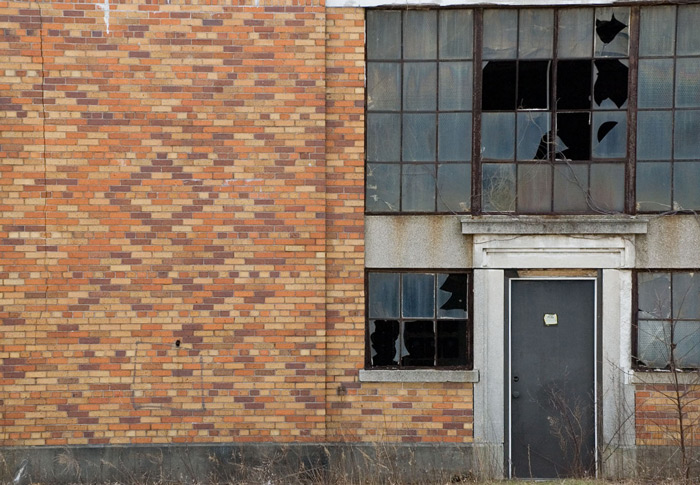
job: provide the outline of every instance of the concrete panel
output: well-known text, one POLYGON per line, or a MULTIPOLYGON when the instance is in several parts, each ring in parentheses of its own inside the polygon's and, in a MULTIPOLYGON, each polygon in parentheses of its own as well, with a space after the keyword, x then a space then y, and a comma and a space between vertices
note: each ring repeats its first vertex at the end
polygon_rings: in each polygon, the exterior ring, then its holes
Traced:
POLYGON ((462 234, 460 216, 366 216, 365 221, 365 263, 367 268, 428 268, 432 269, 447 268, 471 268, 471 238, 462 234))
POLYGON ((694 215, 671 215, 657 217, 650 220, 647 235, 636 237, 637 268, 700 268, 700 219, 694 215))

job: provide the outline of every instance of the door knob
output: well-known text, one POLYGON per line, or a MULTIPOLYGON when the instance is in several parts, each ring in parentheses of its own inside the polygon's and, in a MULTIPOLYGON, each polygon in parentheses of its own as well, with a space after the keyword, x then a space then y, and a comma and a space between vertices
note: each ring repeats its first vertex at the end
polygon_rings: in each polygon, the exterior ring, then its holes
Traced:
POLYGON ((512 397, 515 399, 519 398, 519 394, 520 395, 518 391, 513 391, 512 393, 512 397))

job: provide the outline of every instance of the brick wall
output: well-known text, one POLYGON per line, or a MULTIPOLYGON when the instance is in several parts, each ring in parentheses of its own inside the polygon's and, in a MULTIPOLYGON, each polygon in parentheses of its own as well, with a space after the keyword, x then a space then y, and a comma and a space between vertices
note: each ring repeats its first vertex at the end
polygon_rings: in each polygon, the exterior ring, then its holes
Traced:
POLYGON ((364 366, 363 116, 364 108, 364 10, 326 8, 317 1, 132 0, 0 2, 0 386, 0 445, 88 445, 134 443, 361 440, 428 441, 471 441, 472 385, 359 384, 357 371, 364 366))

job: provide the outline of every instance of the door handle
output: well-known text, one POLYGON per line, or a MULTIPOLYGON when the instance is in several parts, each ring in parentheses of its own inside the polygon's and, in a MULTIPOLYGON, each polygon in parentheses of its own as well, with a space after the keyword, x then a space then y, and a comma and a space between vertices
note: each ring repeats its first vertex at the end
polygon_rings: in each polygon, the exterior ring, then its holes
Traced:
POLYGON ((512 394, 513 399, 518 399, 520 395, 521 394, 517 391, 513 391, 512 394))

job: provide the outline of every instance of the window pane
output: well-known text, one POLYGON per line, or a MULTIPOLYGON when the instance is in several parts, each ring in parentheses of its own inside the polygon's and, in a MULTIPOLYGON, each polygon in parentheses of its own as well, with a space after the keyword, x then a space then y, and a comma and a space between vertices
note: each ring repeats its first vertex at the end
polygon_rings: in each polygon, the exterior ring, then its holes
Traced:
POLYGON ((672 116, 670 111, 638 111, 637 128, 637 160, 669 160, 671 156, 672 120, 672 116))
POLYGON ((636 173, 636 206, 638 211, 646 211, 661 212, 671 210, 671 163, 667 162, 645 162, 637 164, 636 173))
POLYGON ((403 146, 402 159, 405 161, 434 161, 436 157, 436 116, 433 114, 408 114, 403 116, 403 146))
POLYGON ((675 6, 664 6, 662 7, 642 7, 641 12, 639 44, 640 55, 645 56, 669 56, 673 55, 675 42, 676 10, 675 6))
POLYGON ((561 58, 574 58, 591 57, 593 40, 593 9, 585 8, 587 9, 560 9, 559 17, 558 56, 561 58))
POLYGON ((651 368, 664 368, 668 366, 669 356, 669 345, 671 337, 670 330, 670 323, 663 321, 650 321, 642 320, 638 322, 637 343, 638 353, 637 357, 642 364, 651 368))
POLYGON ((643 59, 639 61, 638 82, 638 106, 641 108, 658 108, 671 107, 673 100, 673 59, 643 59))
POLYGON ((675 162, 674 167, 674 210, 700 210, 700 162, 675 162))
POLYGON ((394 11, 367 10, 367 59, 401 59, 401 11, 394 11))
POLYGON ((370 273, 368 277, 368 281, 369 318, 399 318, 399 273, 370 273))
POLYGON ((482 205, 485 212, 512 212, 515 208, 515 164, 484 164, 482 167, 482 205))
POLYGON ((675 101, 677 107, 696 107, 700 106, 700 89, 697 88, 700 84, 700 58, 679 58, 676 62, 676 97, 675 101))
POLYGON ((520 10, 519 41, 519 58, 552 58, 553 33, 553 10, 547 9, 525 9, 520 10))
POLYGON ((404 26, 404 58, 409 59, 435 59, 437 56, 437 11, 433 10, 410 10, 406 12, 404 26))
POLYGON ((437 99, 437 64, 431 62, 427 63, 404 63, 404 72, 403 109, 409 111, 430 111, 435 110, 437 99))
POLYGON ((638 288, 638 319, 666 319, 671 317, 671 278, 670 273, 645 272, 641 272, 637 274, 638 288))
POLYGON ((551 61, 520 61, 518 68, 518 84, 517 107, 519 110, 526 109, 549 109, 550 85, 550 71, 551 61))
POLYGON ((399 354, 399 322, 395 320, 377 320, 375 321, 370 321, 369 329, 370 335, 371 360, 372 366, 389 366, 398 364, 399 354))
POLYGON ((700 367, 700 321, 680 321, 675 323, 673 339, 676 346, 674 353, 674 357, 676 362, 676 366, 684 368, 695 368, 700 367))
POLYGON ((603 109, 625 108, 628 97, 628 61, 616 59, 599 59, 593 62, 595 67, 594 98, 594 106, 603 109))
POLYGON ((553 140, 550 141, 549 135, 550 129, 550 113, 546 112, 521 112, 517 114, 517 160, 547 160, 551 159, 550 154, 553 149, 553 140))
POLYGON ((440 164, 438 167, 437 211, 466 212, 470 210, 471 185, 471 164, 440 164))
POLYGON ((367 66, 367 110, 384 110, 397 111, 401 109, 401 65, 398 63, 380 63, 370 62, 367 66))
POLYGON ((370 212, 392 212, 399 211, 400 183, 400 166, 397 164, 376 164, 367 164, 366 187, 366 209, 370 212))
POLYGON ((516 76, 517 66, 516 61, 491 61, 484 64, 482 74, 483 79, 482 94, 482 111, 516 110, 516 76))
POLYGON ((692 319, 696 319, 700 318, 700 273, 680 272, 672 273, 673 283, 672 281, 673 295, 673 318, 692 319))
POLYGON ((596 16, 595 57, 627 57, 629 50, 629 8, 625 7, 618 8, 596 8, 596 16))
POLYGON ((596 211, 611 212, 622 212, 624 209, 624 201, 625 183, 624 176, 625 172, 623 163, 616 164, 598 163, 590 166, 590 191, 591 201, 596 211))
POLYGON ((492 9, 484 11, 483 20, 483 59, 512 59, 516 58, 518 10, 499 9, 497 10, 492 9))
POLYGON ((518 170, 517 191, 518 195, 517 208, 518 212, 527 213, 542 213, 551 211, 552 187, 552 167, 548 164, 534 165, 524 164, 518 166, 518 170))
POLYGON ((406 212, 430 212, 435 211, 435 194, 436 186, 435 165, 431 164, 404 164, 402 172, 402 210, 406 212))
POLYGON ((401 275, 401 285, 402 316, 412 318, 432 318, 435 314, 435 275, 424 273, 405 273, 401 275))
POLYGON ((401 119, 399 114, 367 114, 367 115, 367 152, 366 156, 368 161, 398 161, 400 157, 400 137, 401 119))
POLYGON ((472 58, 473 32, 473 27, 472 10, 463 9, 461 10, 440 10, 440 57, 443 59, 468 59, 472 58))
POLYGON ((593 131, 595 138, 593 141, 592 154, 594 158, 623 158, 626 156, 627 140, 627 111, 614 111, 612 112, 595 112, 593 115, 593 131))
POLYGON ((471 130, 472 117, 471 113, 443 113, 439 115, 438 160, 443 161, 467 161, 471 159, 471 146, 472 128, 471 130))
POLYGON ((674 152, 674 158, 679 159, 693 159, 697 158, 700 151, 700 136, 697 135, 700 133, 700 111, 696 110, 690 111, 675 111, 674 152))
POLYGON ((404 323, 403 338, 404 347, 402 350, 401 364, 405 366, 433 366, 435 363, 435 338, 434 325, 432 321, 408 321, 404 323))
POLYGON ((700 25, 700 5, 684 5, 678 7, 678 18, 677 37, 678 41, 677 50, 678 55, 700 55, 700 31, 697 26, 700 25))
POLYGON ((439 69, 440 86, 439 91, 439 110, 471 110, 472 106, 472 62, 441 62, 439 69))
POLYGON ((437 365, 442 366, 462 366, 467 365, 467 325, 465 321, 437 321, 437 365))
POLYGON ((483 159, 506 160, 512 160, 514 156, 515 115, 515 113, 482 113, 482 126, 481 153, 483 159))
POLYGON ((553 192, 554 194, 553 207, 554 212, 586 212, 590 210, 587 202, 588 182, 588 165, 576 165, 558 164, 554 166, 554 185, 553 192))
POLYGON ((463 319, 467 318, 468 288, 468 276, 465 274, 438 274, 437 291, 438 318, 456 318, 463 319))

